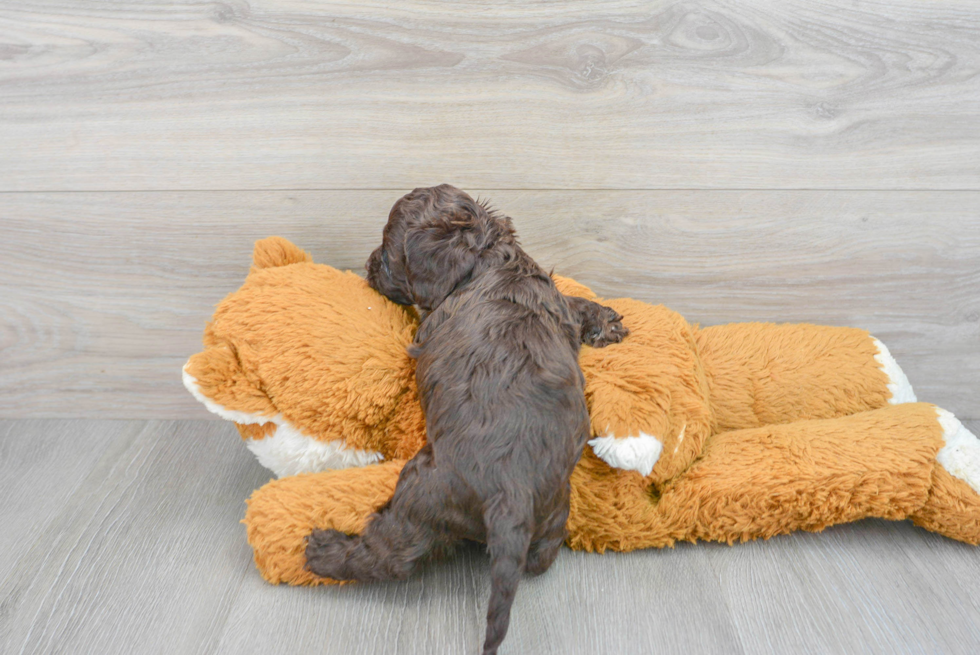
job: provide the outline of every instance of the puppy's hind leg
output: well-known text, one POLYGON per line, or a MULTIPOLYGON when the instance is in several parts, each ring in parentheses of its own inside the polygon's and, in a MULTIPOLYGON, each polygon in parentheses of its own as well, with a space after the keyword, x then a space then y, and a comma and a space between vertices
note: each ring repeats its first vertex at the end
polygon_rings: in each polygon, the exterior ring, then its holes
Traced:
POLYGON ((402 469, 392 500, 373 517, 360 535, 349 535, 336 530, 314 530, 308 538, 306 549, 307 569, 319 576, 339 580, 376 581, 407 578, 414 571, 418 563, 434 550, 447 547, 449 538, 421 518, 434 515, 425 508, 425 504, 442 502, 443 493, 438 488, 437 472, 433 470, 431 448, 426 447, 402 469))
POLYGON ((554 562, 567 536, 566 525, 570 509, 566 500, 564 507, 547 520, 547 524, 540 538, 536 538, 530 545, 525 570, 529 575, 536 576, 545 572, 554 562))
POLYGON ((502 493, 489 502, 484 516, 487 534, 487 543, 491 558, 491 592, 488 610, 486 635, 482 655, 495 655, 508 630, 511 609, 522 573, 524 572, 532 533, 532 510, 530 499, 520 499, 514 494, 502 493))
POLYGON ((306 548, 307 568, 317 576, 339 580, 376 581, 383 580, 398 580, 406 578, 414 571, 417 563, 432 551, 436 541, 433 531, 429 526, 413 522, 389 507, 377 515, 360 535, 349 535, 336 530, 314 530, 309 537, 306 548))

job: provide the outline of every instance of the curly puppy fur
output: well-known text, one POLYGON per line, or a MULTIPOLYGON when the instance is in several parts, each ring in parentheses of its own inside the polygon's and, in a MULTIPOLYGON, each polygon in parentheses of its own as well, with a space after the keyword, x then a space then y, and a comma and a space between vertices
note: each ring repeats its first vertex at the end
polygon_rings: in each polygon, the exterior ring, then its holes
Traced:
POLYGON ((620 341, 627 333, 615 311, 587 300, 560 295, 549 275, 520 248, 510 219, 499 215, 451 185, 416 189, 393 205, 380 247, 367 260, 369 285, 397 303, 417 306, 423 319, 409 352, 417 359, 416 376, 427 427, 427 444, 403 469, 391 501, 370 519, 363 534, 352 536, 333 530, 313 531, 306 548, 307 567, 317 575, 340 580, 404 579, 421 561, 435 553, 447 552, 460 538, 486 542, 491 558, 491 589, 484 654, 495 654, 507 631, 511 607, 522 572, 541 574, 552 564, 564 539, 569 507, 569 478, 590 434, 583 379, 576 357, 581 343, 602 346, 620 341))

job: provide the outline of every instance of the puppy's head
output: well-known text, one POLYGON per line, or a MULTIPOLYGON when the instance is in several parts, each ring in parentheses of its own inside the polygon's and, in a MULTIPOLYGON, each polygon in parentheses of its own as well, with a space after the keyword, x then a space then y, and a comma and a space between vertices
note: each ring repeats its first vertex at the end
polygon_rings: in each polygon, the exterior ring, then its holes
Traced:
POLYGON ((366 265, 369 285, 396 303, 407 305, 413 304, 426 311, 432 311, 454 290, 477 273, 481 260, 488 251, 504 244, 515 243, 509 219, 497 216, 464 192, 445 183, 436 187, 416 189, 398 200, 391 209, 388 222, 384 229, 382 245, 371 254, 366 265))

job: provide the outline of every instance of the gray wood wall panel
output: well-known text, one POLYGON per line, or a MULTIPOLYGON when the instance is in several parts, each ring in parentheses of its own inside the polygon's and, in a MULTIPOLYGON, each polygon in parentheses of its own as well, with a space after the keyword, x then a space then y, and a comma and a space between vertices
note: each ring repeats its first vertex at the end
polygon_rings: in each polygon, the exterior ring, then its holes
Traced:
POLYGON ((79 0, 7 0, 0 8, 0 190, 137 189, 404 188, 444 178, 475 188, 980 188, 980 15, 974 0, 852 2, 848 0, 691 1, 449 2, 350 3, 291 0, 90 3, 79 0))
MULTIPOLYGON (((703 325, 735 321, 806 321, 866 328, 887 343, 922 397, 969 419, 980 415, 980 192, 891 191, 499 191, 475 189, 514 218, 526 249, 544 265, 589 284, 606 297, 630 296, 671 307, 703 325)), ((62 193, 1 194, 0 309, 4 317, 0 343, 0 417, 180 418, 210 416, 182 388, 178 371, 188 356, 199 349, 201 332, 217 301, 238 287, 247 273, 254 239, 278 233, 308 249, 319 262, 358 270, 377 242, 390 205, 403 191, 365 191, 62 193)))
MULTIPOLYGON (((464 547, 453 559, 429 565, 405 582, 310 589, 266 585, 255 570, 240 521, 248 493, 269 478, 227 423, 210 421, 0 420, 0 439, 17 436, 16 458, 1 450, 0 473, 32 472, 11 482, 0 476, 0 492, 52 493, 42 510, 18 504, 0 503, 0 523, 29 538, 4 540, 0 571, 0 652, 32 654, 229 653, 347 653, 352 655, 476 653, 482 641, 489 586, 489 562, 479 546, 464 547), (60 446, 59 435, 94 446, 92 454, 60 446)), ((563 550, 546 575, 522 581, 503 653, 607 654, 642 653, 863 653, 889 655, 909 653, 973 654, 980 649, 980 559, 975 548, 920 530, 908 522, 862 521, 813 534, 799 533, 729 547, 721 544, 681 544, 677 548, 597 555, 563 550)), ((980 434, 980 420, 966 426, 980 434)))

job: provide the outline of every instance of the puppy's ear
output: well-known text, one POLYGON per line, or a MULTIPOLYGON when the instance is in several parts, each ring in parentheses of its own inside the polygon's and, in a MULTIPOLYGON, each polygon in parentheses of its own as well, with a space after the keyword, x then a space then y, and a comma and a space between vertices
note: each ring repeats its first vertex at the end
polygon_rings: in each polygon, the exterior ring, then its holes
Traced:
POLYGON ((472 214, 468 212, 461 212, 449 219, 449 223, 452 228, 458 231, 461 239, 466 245, 468 249, 478 254, 490 248, 494 243, 497 231, 490 229, 493 225, 491 216, 472 214))
POLYGON ((406 271, 415 304, 424 310, 430 311, 439 305, 456 288, 470 279, 482 252, 492 245, 492 237, 488 234, 486 221, 482 221, 468 212, 455 212, 450 215, 440 217, 427 225, 414 228, 405 237, 405 257, 406 271))

